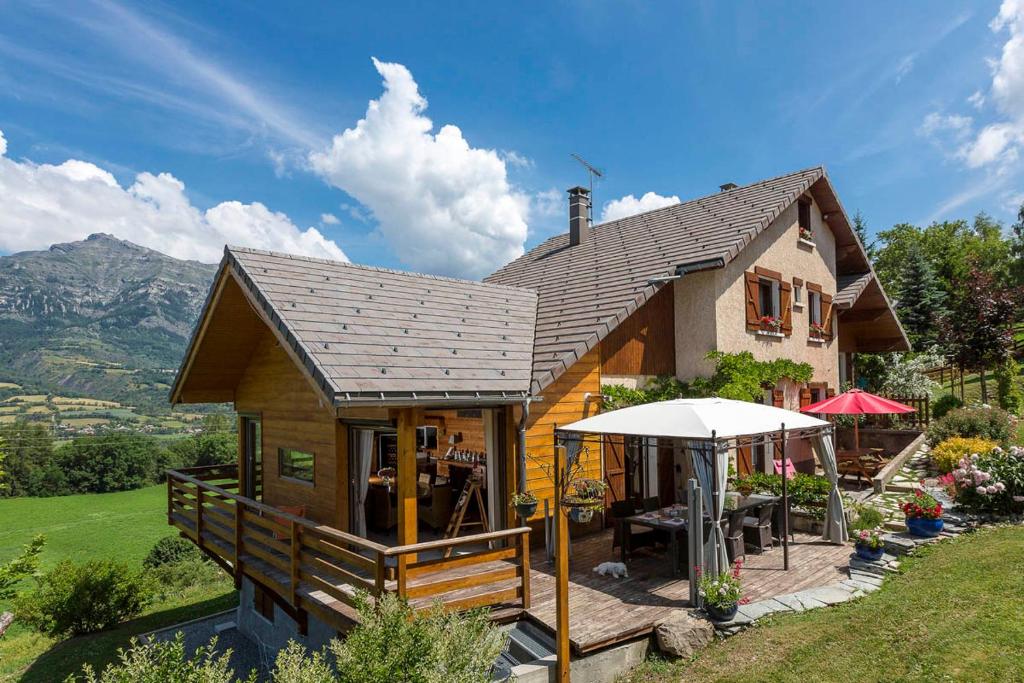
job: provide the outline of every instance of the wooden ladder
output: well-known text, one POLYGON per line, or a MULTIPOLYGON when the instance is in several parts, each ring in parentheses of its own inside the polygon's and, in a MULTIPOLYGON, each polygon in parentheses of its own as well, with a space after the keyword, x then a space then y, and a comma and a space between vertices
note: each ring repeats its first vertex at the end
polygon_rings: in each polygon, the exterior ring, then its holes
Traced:
MULTIPOLYGON (((456 538, 463 527, 481 526, 484 533, 489 532, 486 507, 484 503, 481 491, 481 479, 479 475, 473 474, 468 477, 456 504, 444 534, 445 539, 456 538), (476 500, 480 518, 480 522, 465 522, 464 518, 469 506, 470 502, 476 500)), ((450 546, 445 550, 444 557, 448 559, 454 547, 450 546)))

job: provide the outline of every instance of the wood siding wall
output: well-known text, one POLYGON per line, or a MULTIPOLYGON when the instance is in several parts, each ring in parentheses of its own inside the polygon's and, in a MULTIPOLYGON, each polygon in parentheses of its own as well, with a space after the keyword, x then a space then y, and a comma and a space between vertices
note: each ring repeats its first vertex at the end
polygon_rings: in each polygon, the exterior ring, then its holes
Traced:
POLYGON ((347 487, 342 487, 339 498, 337 482, 336 420, 331 409, 325 406, 305 378, 268 330, 263 330, 249 364, 237 386, 235 397, 236 411, 261 415, 262 422, 263 502, 273 506, 306 506, 306 517, 333 526, 339 523, 338 504, 347 509, 347 487), (315 453, 314 484, 308 484, 278 477, 278 448, 289 448, 315 453))
POLYGON ((601 374, 606 375, 675 375, 676 370, 675 353, 675 341, 674 298, 673 285, 669 284, 657 293, 608 335, 601 343, 601 374))
MULTIPOLYGON (((535 493, 541 502, 537 512, 543 512, 543 499, 552 499, 554 486, 541 464, 552 464, 553 448, 553 429, 556 424, 563 425, 597 414, 601 403, 596 397, 600 394, 600 349, 593 349, 571 367, 555 382, 542 392, 543 401, 531 403, 526 435, 527 455, 527 480, 529 489, 535 493), (584 396, 589 391, 595 398, 588 402, 584 402, 584 396)), ((586 477, 601 479, 602 470, 600 440, 595 438, 586 440, 588 452, 583 457, 586 477)))

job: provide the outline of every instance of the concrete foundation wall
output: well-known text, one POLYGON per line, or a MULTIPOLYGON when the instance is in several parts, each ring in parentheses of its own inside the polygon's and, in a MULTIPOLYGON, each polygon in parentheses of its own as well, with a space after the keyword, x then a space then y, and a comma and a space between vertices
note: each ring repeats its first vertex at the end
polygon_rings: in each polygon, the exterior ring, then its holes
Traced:
POLYGON ((279 650, 284 649, 290 640, 294 640, 312 651, 321 649, 332 639, 338 637, 338 632, 309 614, 308 618, 307 636, 300 635, 295 621, 278 606, 274 604, 274 619, 272 623, 253 609, 254 585, 248 578, 243 578, 240 592, 236 618, 238 630, 261 646, 273 658, 279 650))

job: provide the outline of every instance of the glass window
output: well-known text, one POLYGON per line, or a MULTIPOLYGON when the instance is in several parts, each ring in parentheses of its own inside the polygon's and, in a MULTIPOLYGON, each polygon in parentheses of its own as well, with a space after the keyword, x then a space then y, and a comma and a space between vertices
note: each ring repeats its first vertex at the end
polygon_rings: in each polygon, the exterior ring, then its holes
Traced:
POLYGON ((438 428, 434 426, 422 426, 417 428, 417 441, 418 449, 423 450, 437 450, 437 442, 438 428))
POLYGON ((820 293, 808 290, 809 321, 813 324, 821 324, 821 318, 820 293))
POLYGON ((279 476, 291 478, 312 483, 314 479, 315 454, 292 449, 279 448, 279 476))
POLYGON ((793 293, 794 303, 799 304, 803 304, 803 286, 794 284, 793 289, 793 293))
POLYGON ((779 317, 779 312, 781 307, 780 296, 781 289, 777 281, 762 278, 759 282, 759 300, 760 312, 762 316, 769 316, 775 318, 779 317))

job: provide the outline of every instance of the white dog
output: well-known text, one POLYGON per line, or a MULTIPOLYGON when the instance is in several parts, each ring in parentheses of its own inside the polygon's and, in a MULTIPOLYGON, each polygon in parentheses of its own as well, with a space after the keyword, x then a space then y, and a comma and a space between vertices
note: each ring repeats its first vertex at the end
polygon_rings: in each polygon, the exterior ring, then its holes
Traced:
POLYGON ((628 571, 626 565, 620 562, 604 562, 593 568, 593 571, 603 576, 611 576, 614 578, 628 578, 628 571))

